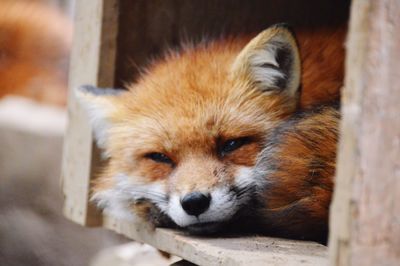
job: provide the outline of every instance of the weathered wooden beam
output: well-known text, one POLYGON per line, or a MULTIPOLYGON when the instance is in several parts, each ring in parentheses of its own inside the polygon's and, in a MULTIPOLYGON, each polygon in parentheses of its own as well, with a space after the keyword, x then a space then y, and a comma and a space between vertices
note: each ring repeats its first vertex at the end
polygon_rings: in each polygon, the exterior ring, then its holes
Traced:
POLYGON ((69 83, 70 91, 68 103, 69 117, 69 123, 65 137, 62 172, 63 188, 65 197, 64 208, 64 214, 70 219, 82 225, 93 226, 101 224, 101 217, 98 212, 90 203, 88 199, 91 181, 99 163, 96 149, 93 144, 92 132, 85 113, 74 96, 74 89, 83 84, 91 84, 103 87, 109 87, 114 85, 115 61, 118 11, 117 0, 101 0, 97 1, 76 1, 74 41, 71 58, 69 83))
POLYGON ((115 231, 123 234, 139 242, 146 243, 155 247, 160 250, 173 254, 186 260, 199 265, 211 266, 215 265, 224 266, 247 265, 245 266, 260 265, 282 266, 293 265, 314 265, 319 266, 327 264, 327 247, 313 242, 289 240, 259 236, 253 237, 238 237, 234 238, 220 237, 203 237, 189 236, 182 232, 169 229, 158 228, 154 230, 151 229, 144 224, 137 224, 116 220, 110 217, 104 217, 104 226, 115 231))
POLYGON ((347 44, 346 76, 342 99, 342 120, 336 184, 331 214, 330 251, 330 265, 400 265, 400 102, 400 0, 354 0, 352 4, 350 26, 347 44))

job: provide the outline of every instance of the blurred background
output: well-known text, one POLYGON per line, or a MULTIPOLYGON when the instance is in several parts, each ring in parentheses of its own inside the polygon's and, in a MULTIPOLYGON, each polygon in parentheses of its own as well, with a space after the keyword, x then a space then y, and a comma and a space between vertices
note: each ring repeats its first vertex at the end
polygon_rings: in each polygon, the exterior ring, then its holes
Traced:
POLYGON ((157 261, 160 255, 150 247, 131 243, 126 239, 109 231, 97 228, 84 228, 65 219, 62 214, 62 191, 60 185, 60 171, 64 130, 67 123, 66 106, 68 67, 68 60, 72 42, 74 0, 0 0, 0 265, 8 266, 31 265, 53 265, 68 266, 91 265, 115 265, 115 254, 126 260, 130 259, 131 265, 147 265, 133 259, 139 253, 146 258, 154 257, 157 261), (122 244, 119 249, 115 252, 115 246, 122 244))
POLYGON ((72 40, 72 22, 74 1, 68 0, 0 0, 0 7, 0 265, 88 265, 92 257, 103 248, 125 242, 123 238, 105 230, 83 228, 64 219, 62 215, 62 194, 59 182, 63 135, 66 124, 66 106, 68 58, 72 40))

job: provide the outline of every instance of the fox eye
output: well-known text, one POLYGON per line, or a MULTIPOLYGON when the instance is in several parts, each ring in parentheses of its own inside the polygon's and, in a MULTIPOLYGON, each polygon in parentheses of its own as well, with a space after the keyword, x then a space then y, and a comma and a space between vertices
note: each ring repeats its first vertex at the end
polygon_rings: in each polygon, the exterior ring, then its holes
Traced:
POLYGON ((248 137, 240 137, 242 138, 232 139, 228 140, 224 142, 220 148, 220 154, 223 156, 232 152, 238 149, 244 145, 249 143, 250 142, 250 138, 248 137))
POLYGON ((169 164, 173 165, 174 164, 172 160, 166 155, 162 153, 159 153, 155 152, 153 153, 149 153, 144 156, 144 157, 152 160, 156 162, 162 163, 169 164))

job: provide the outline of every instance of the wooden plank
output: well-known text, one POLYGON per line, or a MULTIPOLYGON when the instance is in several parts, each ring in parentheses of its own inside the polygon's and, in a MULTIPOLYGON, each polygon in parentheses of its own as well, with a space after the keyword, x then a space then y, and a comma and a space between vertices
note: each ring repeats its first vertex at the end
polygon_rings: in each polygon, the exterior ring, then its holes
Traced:
POLYGON ((139 242, 150 244, 156 248, 175 255, 196 264, 209 266, 216 265, 224 265, 228 266, 243 265, 249 266, 254 265, 271 265, 276 266, 285 265, 317 265, 319 266, 327 264, 327 250, 325 246, 312 242, 288 240, 282 239, 258 236, 254 237, 240 237, 236 238, 218 237, 203 237, 189 236, 182 232, 169 229, 158 228, 154 230, 151 229, 144 224, 134 224, 116 220, 109 217, 104 217, 104 226, 115 231, 123 234, 139 242))
POLYGON ((117 0, 97 1, 76 1, 74 42, 71 57, 69 85, 70 89, 68 106, 69 114, 69 125, 65 136, 63 158, 62 175, 63 189, 65 197, 64 208, 64 214, 71 220, 83 225, 93 226, 101 224, 101 216, 95 208, 88 201, 91 180, 99 164, 96 150, 93 144, 92 132, 85 113, 74 96, 74 89, 83 84, 91 84, 103 87, 109 87, 114 85, 114 70, 118 11, 117 0))
POLYGON ((342 100, 342 111, 343 115, 336 185, 331 218, 330 249, 330 265, 400 265, 400 106, 399 102, 400 96, 400 2, 396 0, 354 0, 352 6, 349 36, 347 46, 346 77, 342 100))

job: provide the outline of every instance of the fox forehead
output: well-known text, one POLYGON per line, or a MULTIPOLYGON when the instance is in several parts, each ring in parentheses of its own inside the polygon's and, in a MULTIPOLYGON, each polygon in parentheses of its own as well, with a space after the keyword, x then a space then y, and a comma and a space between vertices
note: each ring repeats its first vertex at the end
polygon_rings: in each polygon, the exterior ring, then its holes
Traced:
POLYGON ((117 125, 110 129, 110 146, 116 150, 125 149, 131 147, 136 153, 141 154, 149 152, 162 152, 179 153, 199 151, 210 152, 214 151, 218 141, 224 141, 230 139, 242 137, 252 137, 261 139, 267 129, 272 127, 276 122, 263 113, 244 111, 240 112, 231 108, 219 108, 211 103, 192 113, 186 113, 178 106, 174 108, 164 107, 160 107, 160 112, 156 112, 133 114, 127 113, 118 118, 129 117, 117 125), (258 119, 263 120, 258 123, 254 121, 258 119))
POLYGON ((204 148, 214 145, 213 141, 217 138, 231 138, 262 135, 267 127, 271 127, 279 113, 268 111, 280 104, 281 97, 266 96, 258 90, 252 90, 246 82, 230 75, 230 70, 233 61, 246 42, 246 40, 218 43, 212 43, 208 45, 186 49, 178 55, 172 53, 149 69, 148 73, 141 78, 138 82, 129 86, 129 91, 119 99, 118 110, 113 116, 120 126, 116 126, 110 130, 111 140, 115 134, 125 138, 129 136, 134 143, 136 138, 140 138, 140 148, 146 145, 148 149, 180 149, 184 146, 196 147, 197 143, 204 148))

